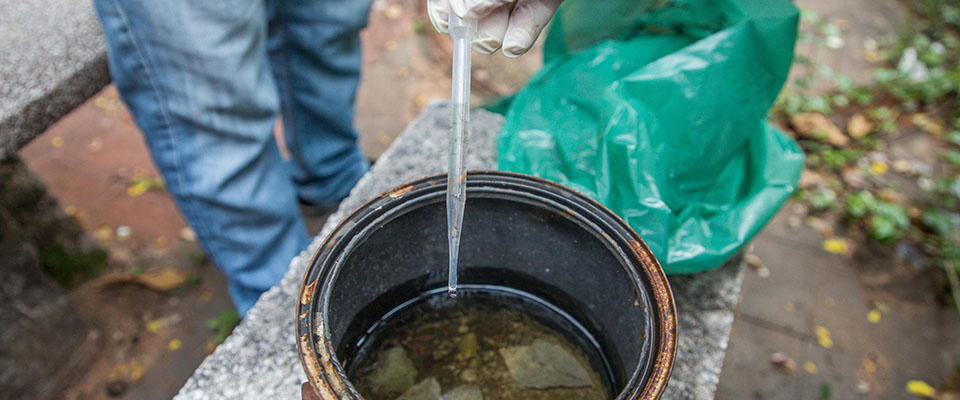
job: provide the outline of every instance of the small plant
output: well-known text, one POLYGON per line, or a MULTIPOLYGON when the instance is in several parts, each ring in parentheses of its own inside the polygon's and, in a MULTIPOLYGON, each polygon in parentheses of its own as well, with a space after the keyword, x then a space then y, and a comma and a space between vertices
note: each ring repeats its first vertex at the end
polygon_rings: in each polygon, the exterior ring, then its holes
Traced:
POLYGON ((235 310, 228 310, 222 312, 215 317, 207 321, 207 328, 214 332, 215 334, 212 340, 218 345, 223 343, 227 337, 231 334, 233 330, 240 322, 240 318, 235 310))
POLYGON ((848 216, 856 220, 867 220, 867 232, 872 239, 882 243, 889 243, 900 238, 910 226, 910 220, 905 207, 877 199, 869 192, 864 190, 848 196, 845 203, 845 210, 848 216))

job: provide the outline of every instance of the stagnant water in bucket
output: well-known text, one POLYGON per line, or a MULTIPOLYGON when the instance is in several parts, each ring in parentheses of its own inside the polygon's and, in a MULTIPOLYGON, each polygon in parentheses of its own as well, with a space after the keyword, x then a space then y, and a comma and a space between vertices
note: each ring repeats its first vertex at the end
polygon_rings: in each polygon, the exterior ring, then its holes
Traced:
POLYGON ((449 298, 445 288, 431 291, 401 305, 388 313, 359 339, 353 355, 347 362, 347 372, 356 389, 368 400, 465 400, 492 399, 515 400, 564 400, 568 399, 597 400, 610 399, 611 370, 596 341, 581 324, 557 307, 524 292, 500 286, 460 285, 457 298, 449 298))

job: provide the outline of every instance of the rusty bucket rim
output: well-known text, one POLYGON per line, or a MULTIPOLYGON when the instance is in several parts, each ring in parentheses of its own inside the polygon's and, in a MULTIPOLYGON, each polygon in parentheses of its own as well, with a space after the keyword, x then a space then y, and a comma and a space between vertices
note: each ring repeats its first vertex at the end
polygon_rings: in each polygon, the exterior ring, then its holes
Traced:
MULTIPOLYGON (((439 185, 445 190, 447 174, 437 174, 416 179, 386 191, 359 206, 338 223, 314 253, 301 281, 297 298, 296 320, 297 346, 300 360, 310 385, 319 397, 325 400, 337 400, 341 399, 362 400, 362 396, 352 387, 328 339, 321 335, 317 341, 316 326, 324 321, 315 321, 321 286, 321 278, 326 272, 320 260, 326 260, 345 237, 345 233, 356 225, 355 221, 381 209, 386 204, 402 204, 407 196, 422 196, 424 191, 436 190, 439 185)), ((627 237, 620 238, 629 244, 631 256, 637 260, 642 268, 642 283, 649 285, 658 333, 656 348, 650 350, 655 357, 647 382, 637 382, 637 370, 631 372, 631 377, 616 399, 659 399, 665 391, 676 358, 678 329, 676 315, 676 306, 670 285, 660 264, 641 237, 618 216, 602 204, 566 186, 539 177, 510 172, 490 170, 470 170, 468 174, 468 182, 485 178, 512 180, 518 182, 526 181, 558 190, 561 195, 572 198, 596 209, 600 218, 604 217, 615 226, 609 226, 627 237), (626 393, 631 386, 638 390, 626 393)), ((605 237, 610 242, 617 242, 613 238, 605 237)))

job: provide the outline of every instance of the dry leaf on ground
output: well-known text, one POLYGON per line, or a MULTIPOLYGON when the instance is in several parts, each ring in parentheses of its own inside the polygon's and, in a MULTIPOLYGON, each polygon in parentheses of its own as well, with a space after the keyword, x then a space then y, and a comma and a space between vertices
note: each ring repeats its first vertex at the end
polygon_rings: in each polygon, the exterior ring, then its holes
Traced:
POLYGON ((791 123, 799 135, 803 137, 828 143, 832 145, 841 147, 845 146, 849 143, 849 139, 836 125, 823 115, 818 113, 799 113, 791 115, 790 119, 791 123))
POLYGON ((867 135, 874 129, 874 125, 867 117, 862 114, 856 114, 848 121, 847 128, 847 132, 849 136, 855 139, 859 139, 867 135))
POLYGON ((188 274, 177 268, 168 267, 143 272, 139 274, 123 273, 114 273, 105 275, 98 279, 99 286, 106 285, 124 283, 135 283, 140 284, 157 291, 166 292, 181 287, 187 283, 188 279, 188 274))

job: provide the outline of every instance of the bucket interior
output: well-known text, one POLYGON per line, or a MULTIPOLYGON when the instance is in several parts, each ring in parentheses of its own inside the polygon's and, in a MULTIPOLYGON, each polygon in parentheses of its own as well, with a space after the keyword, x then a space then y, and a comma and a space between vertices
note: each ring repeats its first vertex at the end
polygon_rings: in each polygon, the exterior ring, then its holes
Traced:
MULTIPOLYGON (((563 309, 585 327, 599 345, 611 373, 612 393, 618 393, 633 379, 645 380, 652 367, 651 354, 655 339, 655 312, 648 292, 635 271, 637 261, 629 259, 622 243, 617 243, 592 223, 590 218, 564 206, 515 193, 474 187, 469 189, 460 254, 460 283, 507 286, 527 292, 563 309)), ((334 269, 327 296, 324 326, 332 347, 337 350, 337 361, 348 359, 355 343, 384 313, 425 291, 446 286, 448 255, 445 202, 442 191, 418 198, 377 219, 344 250, 334 269)))

